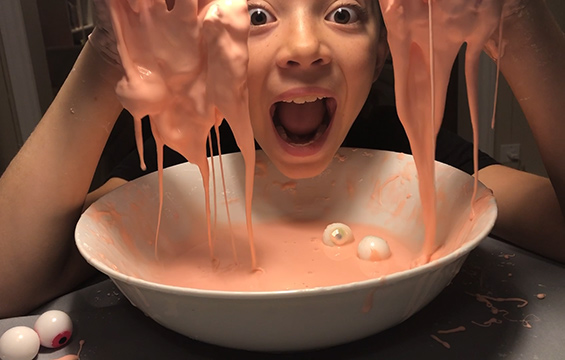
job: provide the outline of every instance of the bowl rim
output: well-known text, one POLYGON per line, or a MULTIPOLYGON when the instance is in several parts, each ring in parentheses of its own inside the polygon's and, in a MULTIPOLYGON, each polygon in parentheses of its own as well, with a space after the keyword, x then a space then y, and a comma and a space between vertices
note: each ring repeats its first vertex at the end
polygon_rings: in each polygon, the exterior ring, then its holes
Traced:
MULTIPOLYGON (((263 300, 268 299, 299 298, 319 295, 320 292, 337 294, 349 291, 353 288, 360 290, 371 288, 375 288, 392 285, 404 279, 417 274, 423 275, 441 267, 450 264, 467 255, 490 233, 498 215, 498 209, 495 197, 491 196, 488 200, 492 213, 488 222, 478 233, 475 238, 466 242, 461 246, 446 255, 419 266, 374 278, 350 283, 299 289, 261 291, 233 291, 202 289, 162 284, 146 280, 114 270, 106 264, 94 258, 86 248, 86 244, 81 242, 80 225, 88 215, 90 207, 81 214, 74 231, 76 246, 85 260, 99 271, 113 279, 127 284, 132 284, 151 291, 170 294, 183 295, 189 294, 192 296, 219 299, 263 300)), ((360 150, 400 154, 402 153, 385 150, 358 148, 346 148, 342 147, 339 149, 360 150)), ((155 171, 144 175, 125 184, 112 191, 137 181, 148 176, 155 176, 155 171)), ((436 160, 435 163, 465 174, 471 176, 459 169, 436 160)), ((176 167, 185 165, 194 166, 192 164, 186 162, 163 169, 164 171, 176 167)), ((95 203, 107 196, 111 192, 98 199, 95 203)), ((485 185, 478 181, 478 187, 485 185)), ((412 154, 402 154, 412 157, 412 154)), ((231 153, 222 156, 237 154, 231 153)), ((256 152, 263 152, 261 149, 256 152)))

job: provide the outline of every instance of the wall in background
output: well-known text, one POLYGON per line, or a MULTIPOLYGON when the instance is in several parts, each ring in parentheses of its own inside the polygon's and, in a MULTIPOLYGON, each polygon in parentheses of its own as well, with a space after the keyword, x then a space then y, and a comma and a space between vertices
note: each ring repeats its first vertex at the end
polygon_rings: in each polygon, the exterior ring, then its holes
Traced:
MULTIPOLYGON (((17 135, 20 133, 13 119, 15 119, 14 106, 10 92, 9 84, 6 78, 5 74, 7 74, 6 67, 6 62, 2 52, 0 52, 0 174, 5 170, 14 155, 15 155, 19 148, 21 143, 21 137, 17 135)), ((0 49, 2 46, 2 42, 1 31, 0 34, 0 49)))
POLYGON ((0 5, 0 69, 2 73, 0 77, 0 105, 2 118, 0 118, 0 143, 0 171, 3 171, 19 147, 31 133, 52 99, 52 95, 49 80, 37 8, 36 0, 1 0, 0 5))

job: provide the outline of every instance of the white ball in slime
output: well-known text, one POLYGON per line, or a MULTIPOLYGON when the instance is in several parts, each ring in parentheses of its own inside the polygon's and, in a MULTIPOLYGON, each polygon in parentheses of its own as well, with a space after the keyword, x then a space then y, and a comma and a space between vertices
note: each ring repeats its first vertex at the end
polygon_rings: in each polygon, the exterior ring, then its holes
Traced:
POLYGON ((0 338, 0 359, 5 360, 30 360, 36 357, 39 351, 40 343, 39 335, 31 328, 24 326, 17 326, 7 330, 0 338))
POLYGON ((323 233, 322 238, 323 243, 328 246, 341 246, 353 242, 354 238, 353 233, 350 227, 342 223, 332 223, 326 227, 323 233))
POLYGON ((363 260, 372 261, 379 261, 387 259, 391 256, 390 248, 387 242, 383 239, 379 237, 370 235, 363 238, 360 242, 358 246, 358 257, 363 260))
POLYGON ((72 320, 65 312, 57 310, 51 310, 42 314, 35 322, 34 329, 39 336, 41 345, 48 348, 57 348, 63 346, 69 341, 72 334, 73 328, 72 320))

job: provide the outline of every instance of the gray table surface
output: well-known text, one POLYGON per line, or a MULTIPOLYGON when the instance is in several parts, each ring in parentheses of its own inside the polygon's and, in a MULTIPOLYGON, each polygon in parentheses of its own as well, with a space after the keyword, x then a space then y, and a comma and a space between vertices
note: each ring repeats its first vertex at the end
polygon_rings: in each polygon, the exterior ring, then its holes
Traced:
POLYGON ((448 287, 426 307, 400 325, 362 340, 331 348, 307 352, 277 354, 257 353, 223 348, 194 341, 160 326, 130 304, 108 278, 57 299, 27 316, 0 320, 0 333, 15 325, 32 326, 39 314, 48 309, 58 309, 67 312, 73 320, 74 332, 70 343, 61 349, 49 351, 41 348, 37 360, 56 359, 67 354, 76 354, 81 339, 85 341, 80 360, 147 359, 271 359, 303 358, 308 359, 504 359, 565 359, 565 266, 547 260, 495 239, 487 238, 469 256, 459 273, 448 287), (528 301, 528 306, 520 307, 516 301, 490 301, 501 312, 495 315, 485 302, 479 301, 474 294, 486 295, 495 298, 522 298, 528 301), (499 322, 487 327, 479 326, 493 317, 499 322), (462 327, 464 331, 444 334, 440 331, 462 327), (434 339, 432 334, 449 344, 449 349, 434 339), (545 299, 539 299, 537 294, 545 294, 545 299))

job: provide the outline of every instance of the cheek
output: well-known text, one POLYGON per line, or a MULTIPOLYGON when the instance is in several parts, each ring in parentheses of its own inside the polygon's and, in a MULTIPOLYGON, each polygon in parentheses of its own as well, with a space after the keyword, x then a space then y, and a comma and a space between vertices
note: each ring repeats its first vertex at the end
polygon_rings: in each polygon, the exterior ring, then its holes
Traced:
POLYGON ((250 118, 255 138, 260 144, 264 134, 271 126, 268 110, 269 105, 267 100, 264 96, 266 93, 266 85, 265 85, 268 74, 268 70, 274 66, 272 63, 265 60, 264 56, 258 55, 250 50, 250 57, 248 71, 248 80, 249 102, 250 118))
POLYGON ((344 70, 346 79, 346 92, 347 104, 343 110, 347 113, 346 118, 353 117, 352 121, 355 119, 362 108, 372 87, 374 74, 376 69, 377 58, 376 51, 376 47, 369 44, 364 44, 353 48, 357 51, 349 50, 359 56, 343 57, 344 70))
POLYGON ((368 44, 358 48, 358 56, 352 57, 349 67, 350 77, 355 80, 356 84, 349 84, 358 91, 365 91, 371 87, 376 69, 377 63, 377 51, 376 46, 371 46, 368 44))
POLYGON ((250 118, 254 137, 261 146, 263 147, 265 135, 268 123, 267 119, 263 116, 258 106, 254 106, 250 104, 250 118))
POLYGON ((248 72, 248 88, 256 88, 261 85, 268 73, 275 65, 274 61, 267 47, 261 42, 250 42, 248 50, 249 51, 248 72))
POLYGON ((366 81, 364 82, 372 83, 373 76, 377 65, 378 49, 378 45, 379 41, 377 32, 369 35, 361 36, 349 42, 343 41, 342 43, 347 45, 341 47, 338 51, 339 51, 341 61, 351 74, 353 76, 366 81))
POLYGON ((268 113, 266 108, 267 106, 262 99, 261 95, 264 91, 262 88, 260 80, 250 74, 248 83, 249 99, 249 110, 250 118, 252 126, 254 133, 260 133, 266 126, 266 121, 265 117, 268 113))

